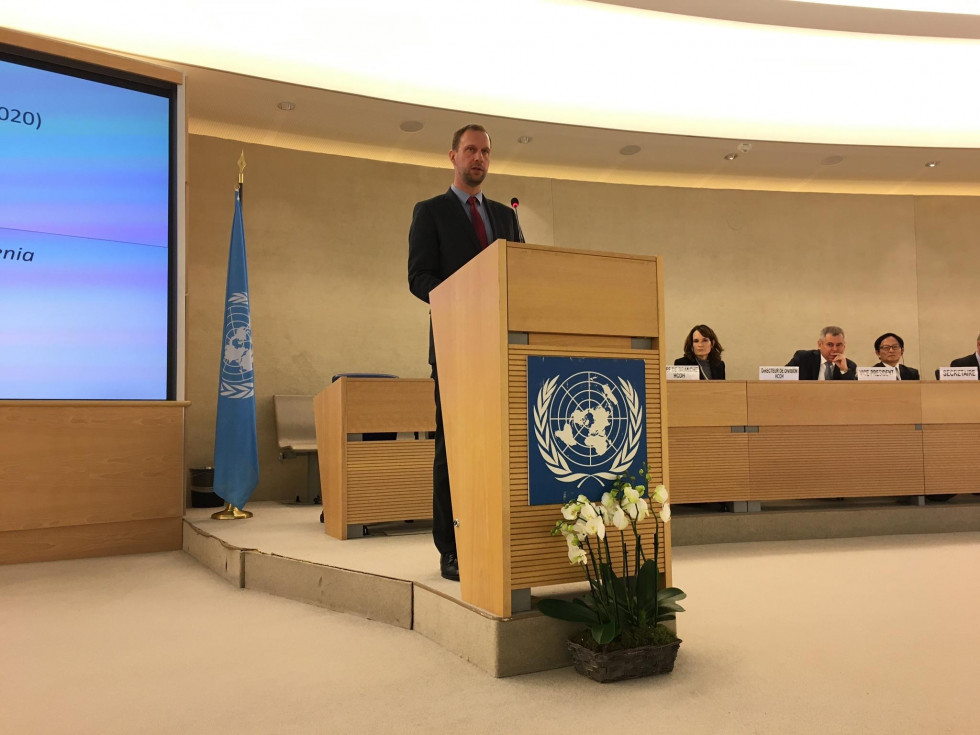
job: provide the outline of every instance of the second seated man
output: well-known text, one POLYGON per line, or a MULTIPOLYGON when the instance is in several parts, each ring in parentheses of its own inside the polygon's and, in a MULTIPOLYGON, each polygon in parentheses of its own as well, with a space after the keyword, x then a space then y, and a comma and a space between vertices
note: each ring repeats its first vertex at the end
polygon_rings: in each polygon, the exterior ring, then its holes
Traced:
POLYGON ((846 358, 844 354, 846 343, 843 329, 837 326, 828 326, 823 328, 817 341, 817 350, 797 350, 786 365, 799 367, 799 380, 856 380, 856 363, 846 358))
POLYGON ((875 352, 880 361, 873 367, 891 367, 896 369, 896 380, 920 380, 919 371, 900 363, 904 353, 904 341, 900 336, 894 333, 886 333, 877 338, 874 344, 875 352))

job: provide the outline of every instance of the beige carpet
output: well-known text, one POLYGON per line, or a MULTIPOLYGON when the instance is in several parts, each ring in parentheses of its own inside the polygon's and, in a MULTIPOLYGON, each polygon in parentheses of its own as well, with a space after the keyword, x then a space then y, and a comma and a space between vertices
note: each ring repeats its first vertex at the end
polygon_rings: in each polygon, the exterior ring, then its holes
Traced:
POLYGON ((682 547, 674 550, 674 580, 690 594, 678 626, 684 640, 673 675, 608 685, 592 684, 569 669, 496 680, 412 632, 229 586, 181 552, 139 556, 0 567, 0 733, 431 733, 980 733, 980 711, 975 703, 980 675, 980 533, 682 547))

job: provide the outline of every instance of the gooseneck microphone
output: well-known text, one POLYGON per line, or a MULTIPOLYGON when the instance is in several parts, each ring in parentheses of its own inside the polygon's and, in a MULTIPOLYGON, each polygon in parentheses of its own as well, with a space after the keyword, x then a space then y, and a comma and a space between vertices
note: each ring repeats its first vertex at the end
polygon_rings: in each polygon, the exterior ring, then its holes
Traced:
POLYGON ((510 201, 512 207, 514 211, 517 222, 517 229, 519 238, 521 242, 525 242, 525 240, 520 221, 518 213, 518 210, 520 203, 517 197, 513 197, 510 201))

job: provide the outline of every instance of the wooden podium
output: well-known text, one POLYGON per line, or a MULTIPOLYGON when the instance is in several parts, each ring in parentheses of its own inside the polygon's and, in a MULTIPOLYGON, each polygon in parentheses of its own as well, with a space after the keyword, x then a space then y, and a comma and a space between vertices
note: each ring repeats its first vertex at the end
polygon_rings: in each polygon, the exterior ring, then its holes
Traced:
MULTIPOLYGON (((663 327, 662 270, 658 257, 572 250, 497 241, 430 293, 430 299, 452 490, 463 600, 503 618, 512 615, 515 593, 534 587, 584 581, 583 569, 569 564, 564 539, 549 534, 560 515, 560 505, 528 505, 528 460, 527 357, 531 355, 639 359, 645 362, 647 454, 652 484, 663 483, 667 473, 666 422, 661 398, 666 394, 661 352, 663 327)), ((670 583, 670 526, 661 534, 660 563, 666 583, 670 583)), ((652 556, 654 519, 647 519, 643 540, 652 556)), ((619 546, 618 531, 613 530, 613 549, 619 546)))
POLYGON ((427 519, 432 517, 432 471, 434 443, 431 439, 362 441, 363 435, 373 433, 426 433, 435 430, 434 384, 431 379, 368 378, 341 377, 314 397, 314 411, 324 513, 324 532, 338 539, 347 539, 353 526, 357 536, 363 524, 391 521, 427 519))

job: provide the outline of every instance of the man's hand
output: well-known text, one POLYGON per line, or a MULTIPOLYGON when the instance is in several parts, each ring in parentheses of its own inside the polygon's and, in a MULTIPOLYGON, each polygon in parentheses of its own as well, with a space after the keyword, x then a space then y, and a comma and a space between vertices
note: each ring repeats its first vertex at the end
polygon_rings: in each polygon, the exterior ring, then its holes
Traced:
POLYGON ((837 365, 842 374, 848 372, 848 366, 847 361, 845 355, 842 353, 832 358, 832 362, 837 365))

